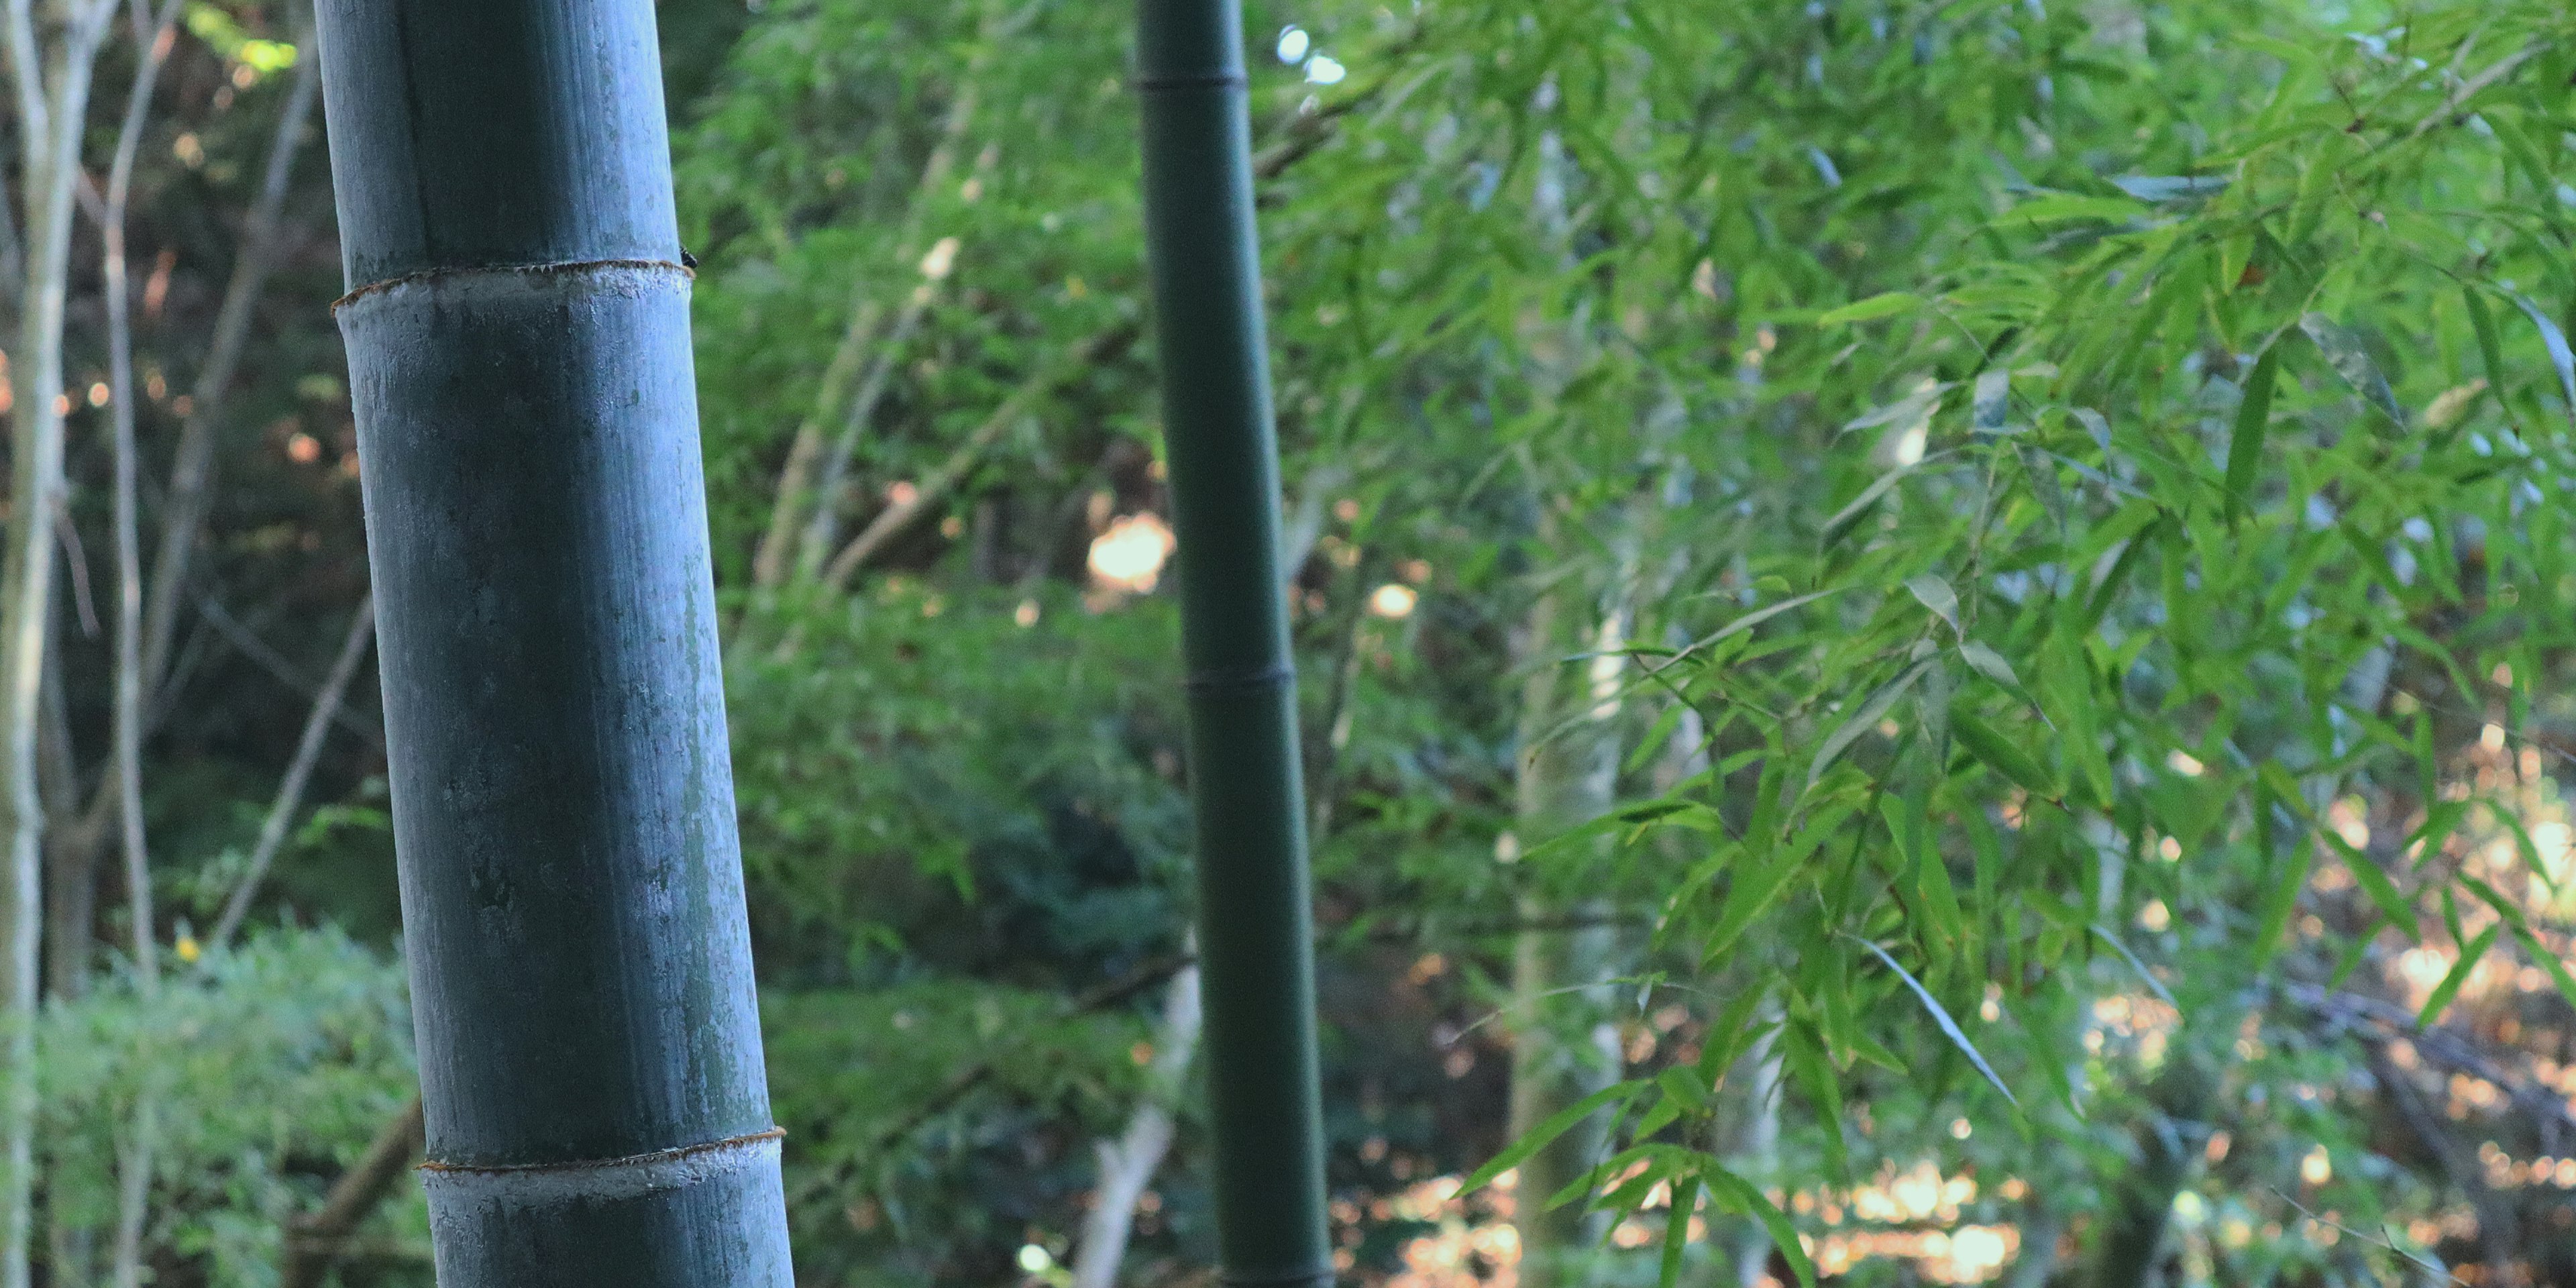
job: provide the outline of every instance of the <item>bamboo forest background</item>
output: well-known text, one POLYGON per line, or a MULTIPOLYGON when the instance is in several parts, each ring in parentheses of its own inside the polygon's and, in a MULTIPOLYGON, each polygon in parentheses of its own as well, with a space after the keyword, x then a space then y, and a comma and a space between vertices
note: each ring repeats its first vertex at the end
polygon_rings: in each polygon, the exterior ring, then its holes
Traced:
MULTIPOLYGON (((2576 697, 2575 12, 2546 0, 1286 0, 1253 5, 1256 135, 1316 856, 1332 1212, 1349 1282, 1417 1288, 1643 1284, 2576 1284, 2576 697)), ((665 0, 660 6, 697 341, 745 855, 802 1284, 1209 1284, 1213 1248, 1195 1097, 1176 643, 1142 275, 1126 6, 1085 0, 665 0)), ((6 288, 62 291, 60 390, 47 386, 43 307, 10 310, 18 469, 38 470, 47 407, 64 415, 65 504, 14 510, 11 540, 58 545, 37 735, 46 903, 24 1251, 41 1285, 427 1285, 426 1218, 406 1170, 417 1127, 345 370, 326 306, 341 288, 304 11, 291 0, 16 3, 6 288)))

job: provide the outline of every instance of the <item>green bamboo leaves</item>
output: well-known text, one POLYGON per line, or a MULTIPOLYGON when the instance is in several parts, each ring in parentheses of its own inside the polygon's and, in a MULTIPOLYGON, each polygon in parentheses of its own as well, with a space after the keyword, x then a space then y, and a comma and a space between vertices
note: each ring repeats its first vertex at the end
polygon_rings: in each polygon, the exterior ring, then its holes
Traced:
POLYGON ((2224 480, 2231 522, 2241 521, 2251 509, 2252 490, 2265 439, 2279 371, 2281 347, 2277 341, 2263 349, 2244 385, 2227 453, 2224 480))
POLYGON ((2389 381, 2367 349, 2360 335, 2320 313, 2310 311, 2301 317, 2299 327, 2316 345, 2334 371, 2400 430, 2409 425, 2404 407, 2398 402, 2389 381))

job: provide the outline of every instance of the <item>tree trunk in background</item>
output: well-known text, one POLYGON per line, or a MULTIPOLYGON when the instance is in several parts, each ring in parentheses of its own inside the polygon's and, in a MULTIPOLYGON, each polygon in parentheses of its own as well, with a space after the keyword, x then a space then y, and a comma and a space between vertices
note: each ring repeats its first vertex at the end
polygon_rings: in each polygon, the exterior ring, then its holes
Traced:
POLYGON ((731 788, 688 323, 689 274, 680 266, 652 6, 646 0, 324 0, 319 37, 348 295, 339 306, 359 432, 403 911, 422 1073, 431 1236, 441 1288, 787 1288, 792 1283, 779 1161, 765 1083, 731 788))
MULTIPOLYGON (((141 667, 144 582, 140 549, 140 502, 130 294, 125 228, 134 168, 158 78, 173 44, 181 0, 163 0, 147 26, 137 8, 134 35, 141 48, 104 194, 102 273, 109 325, 114 551, 118 603, 114 636, 113 771, 131 921, 133 964, 139 994, 148 1001, 157 996, 159 981, 156 923, 143 803, 142 766, 144 679, 141 667)), ((143 1244, 159 1142, 160 1091, 149 1078, 140 1082, 125 1143, 119 1157, 118 1209, 110 1263, 112 1288, 142 1288, 143 1244)), ((139 1034, 135 1057, 148 1067, 159 1064, 156 1035, 139 1034)))
POLYGON ((1157 328, 1187 687, 1189 760, 1214 1164, 1213 1182, 1221 1273, 1229 1282, 1266 1288, 1322 1288, 1334 1279, 1326 1227, 1309 885, 1295 679, 1281 585, 1278 466, 1269 387, 1240 14, 1237 0, 1141 0, 1134 82, 1142 100, 1143 202, 1157 328))
POLYGON ((0 657, 5 657, 5 703, 0 703, 0 807, 7 815, 8 878, 0 888, 0 1078, 0 1288, 27 1288, 31 1275, 33 1138, 37 1105, 33 1024, 38 1004, 44 817, 39 782, 38 736, 52 595, 54 520, 63 492, 63 325, 79 154, 95 56, 115 7, 111 0, 82 0, 69 6, 63 29, 43 40, 32 0, 9 0, 6 24, 8 62, 16 97, 29 254, 13 363, 12 485, 5 554, 0 556, 0 657))
POLYGON ((1140 1101, 1119 1140, 1096 1142, 1101 1176, 1073 1266, 1073 1288, 1113 1288, 1124 1256, 1138 1202, 1170 1148, 1176 1124, 1174 1116, 1200 1036, 1203 1018, 1197 968, 1184 966, 1167 987, 1164 1014, 1154 1034, 1153 1056, 1140 1101))
MULTIPOLYGON (((1721 1131, 1713 1145, 1729 1170, 1759 1186, 1770 1186, 1778 1176, 1784 1067, 1776 1026, 1757 1039, 1729 1071, 1721 1099, 1721 1131)), ((1769 1233, 1753 1222, 1740 1222, 1726 1248, 1737 1288, 1755 1288, 1765 1276, 1774 1245, 1769 1233)), ((1765 1002, 1756 1022, 1774 1025, 1784 1017, 1776 1003, 1765 1002)))
MULTIPOLYGON (((1519 652, 1526 672, 1520 727, 1516 836, 1537 844, 1606 813, 1613 805, 1620 758, 1616 727, 1628 626, 1624 601, 1592 624, 1565 611, 1569 590, 1561 586, 1542 595, 1533 608, 1519 652), (1593 655, 1575 684, 1559 659, 1586 651, 1593 655)), ((1524 930, 1516 937, 1512 991, 1513 1047, 1508 1135, 1515 1140, 1566 1107, 1614 1082, 1623 1066, 1607 978, 1617 971, 1619 944, 1604 901, 1579 897, 1564 902, 1535 892, 1522 899, 1522 919, 1535 924, 1571 922, 1573 927, 1524 930), (1590 1027, 1578 1039, 1560 1041, 1572 1026, 1551 1019, 1570 1011, 1590 1027)), ((1519 1281, 1523 1288, 1550 1288, 1579 1283, 1603 1228, 1599 1214, 1585 1213, 1579 1203, 1547 1211, 1546 1199, 1601 1159, 1607 1113, 1565 1134, 1521 1163, 1515 1193, 1515 1219, 1521 1250, 1519 1281)))

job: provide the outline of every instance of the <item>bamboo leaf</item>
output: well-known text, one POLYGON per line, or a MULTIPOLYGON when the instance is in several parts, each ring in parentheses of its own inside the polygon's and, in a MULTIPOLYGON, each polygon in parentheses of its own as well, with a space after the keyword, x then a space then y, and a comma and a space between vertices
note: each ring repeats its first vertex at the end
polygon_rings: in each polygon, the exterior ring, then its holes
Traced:
POLYGON ((1744 1180, 1722 1169, 1708 1169, 1702 1174, 1714 1193, 1726 1194, 1734 1210, 1750 1213, 1763 1226, 1798 1280, 1800 1288, 1816 1288, 1816 1271, 1788 1217, 1759 1190, 1744 1180))
POLYGON ((1894 971, 1931 1015, 1949 1040, 2008 1102, 2018 1109, 2020 1103, 1954 1019, 1925 986, 1876 943, 1847 932, 1838 932, 1862 945, 1894 971))
POLYGON ((1938 409, 1938 403, 1951 386, 1939 383, 1929 383, 1903 399, 1877 408, 1843 424, 1839 432, 1848 433, 1900 422, 1909 423, 1925 419, 1938 409))
POLYGON ((2506 388, 2507 373, 2501 350, 2500 332, 2482 292, 2475 285, 2463 284, 2462 291, 2465 305, 2481 354, 2490 386, 2501 399, 2506 388))
POLYGON ((1782 1035, 1782 1054, 1792 1076, 1796 1077, 1819 1116, 1828 1174, 1838 1184, 1849 1185, 1849 1162, 1842 1134, 1843 1103, 1838 1082, 1813 1024, 1790 1024, 1782 1035))
MULTIPOLYGON (((2267 963, 2283 940, 2289 921, 2295 912, 2299 893, 2305 886, 2311 868, 2313 848, 2303 843, 2282 857, 2265 900, 2255 944, 2255 960, 2267 963)), ((2266 822, 2258 820, 2257 827, 2268 827, 2266 822)))
POLYGON ((2147 213, 2147 208, 2133 200, 2064 193, 2049 193, 2018 204, 2005 213, 2007 219, 2041 223, 2086 220, 2125 223, 2147 213))
POLYGON ((1718 923, 1703 949, 1703 962, 1713 962, 1727 950, 1775 900, 1800 871, 1805 860, 1850 815, 1850 806, 1836 805, 1810 818, 1790 842, 1771 846, 1768 858, 1754 872, 1739 874, 1729 893, 1718 923))
POLYGON ((1825 590, 1793 597, 1740 616, 1710 635, 1695 641, 1676 655, 1676 659, 1749 630, 1765 621, 1809 603, 1840 593, 1840 590, 1825 590))
POLYGON ((2408 424, 2406 412, 2398 402, 2388 381, 2368 352, 2359 336, 2321 313, 2311 312, 2301 316, 2300 327, 2318 346, 2334 370, 2370 403, 2402 429, 2408 424))
POLYGON ((2418 1026, 2429 1027, 2436 1023, 2444 1010, 2456 996, 2475 967, 2492 945, 2503 925, 2500 921, 2488 927, 2464 947, 2452 967, 2428 997, 2417 1019, 2418 1026))
POLYGON ((2378 864, 2345 841, 2330 829, 2321 829, 2319 833, 2343 858, 2364 892, 2381 913, 2412 939, 2420 942, 2421 934, 2415 911, 2378 864))
POLYGON ((2537 304, 2519 292, 2508 292, 2509 297, 2531 321, 2539 332, 2561 384, 2562 391, 2570 416, 2576 416, 2576 352, 2571 352, 2570 343, 2564 332, 2537 304))
POLYGON ((1820 543, 1825 548, 1832 548, 1847 534, 1853 524, 1902 479, 1920 466, 1900 466, 1881 475, 1849 503, 1829 518, 1822 531, 1820 543))
POLYGON ((1927 608, 1949 625, 1954 635, 1959 631, 1959 603, 1955 591, 1945 580, 1931 573, 1923 573, 1910 578, 1905 583, 1906 589, 1927 608))
POLYGON ((1692 1209, 1696 1204, 1700 1179, 1696 1174, 1677 1178, 1673 1181, 1659 1276, 1659 1288, 1677 1288, 1683 1265, 1683 1256, 1688 1240, 1692 1209))
POLYGON ((1501 1173, 1516 1166, 1602 1108, 1625 1102, 1642 1092, 1650 1084, 1634 1082, 1622 1082, 1594 1093, 1551 1116, 1497 1154, 1467 1178, 1460 1188, 1459 1194, 1470 1193, 1488 1184, 1501 1173))
POLYGON ((1729 1002, 1708 1030, 1698 1066, 1702 1082, 1713 1085, 1733 1063, 1738 1053, 1745 1048, 1765 1026, 1750 1022, 1768 990, 1758 985, 1744 990, 1729 1002))
POLYGON ((1952 707, 1949 725, 1954 739, 1975 758, 2038 798, 2054 802, 2062 800, 2063 788, 2042 764, 2019 746, 1960 705, 1952 707))
POLYGON ((2263 350, 2246 382, 2229 445, 2225 470, 2225 484, 2231 521, 2239 520, 2252 509, 2251 492, 2268 426, 2280 359, 2280 345, 2276 342, 2263 350))
POLYGON ((2571 1007, 2576 1007, 2576 977, 2571 977, 2563 962, 2533 934, 2520 907, 2507 899, 2481 879, 2463 873, 2454 878, 2462 885, 2466 886, 2499 915, 2528 954, 2549 974, 2561 995, 2571 1007))
POLYGON ((1677 1065, 1667 1067, 1656 1076, 1656 1083, 1667 1095, 1688 1109, 1697 1112, 1706 1112, 1711 1105, 1706 1087, 1695 1077, 1692 1069, 1677 1065))
POLYGON ((1851 303, 1828 311, 1816 318, 1818 326, 1834 326, 1878 319, 1916 310, 1924 306, 1926 302, 1921 296, 1906 292, 1889 292, 1851 303))
POLYGON ((1993 649, 1979 641, 1967 640, 1958 645, 1961 656, 1971 668, 2009 691, 2021 692, 2023 687, 2010 663, 1993 649))
POLYGON ((2167 1005, 2179 1012, 2183 1009, 2180 1004, 2144 963, 2119 937, 2106 927, 2097 922, 2090 925, 2091 931, 2112 947, 2154 994, 2167 1005))
POLYGON ((1806 778, 1806 788, 1812 790, 1823 775, 1854 741, 1875 727, 1902 696, 1933 664, 1928 660, 1915 663, 1881 686, 1864 700, 1857 712, 1829 735, 1819 749, 1806 778))

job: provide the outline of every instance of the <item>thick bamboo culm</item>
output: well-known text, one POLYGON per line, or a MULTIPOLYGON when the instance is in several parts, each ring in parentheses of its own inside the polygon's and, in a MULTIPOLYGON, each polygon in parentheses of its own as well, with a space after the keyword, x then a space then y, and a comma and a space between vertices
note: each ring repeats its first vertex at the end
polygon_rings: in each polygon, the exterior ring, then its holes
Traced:
POLYGON ((422 1076, 433 1249, 442 1288, 790 1288, 778 1137, 768 1107, 734 818, 689 336, 689 273, 680 265, 652 0, 321 0, 318 34, 348 295, 336 306, 349 354, 379 631, 396 843, 422 1076))
POLYGON ((1278 470, 1265 347, 1238 0, 1140 0, 1136 82, 1143 110, 1144 207, 1158 333, 1188 692, 1189 748, 1218 1237, 1223 1281, 1246 1288, 1314 1288, 1334 1278, 1325 1224, 1307 859, 1294 684, 1280 566, 1278 470))

